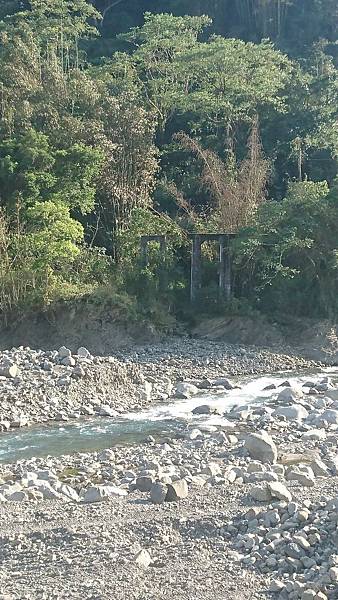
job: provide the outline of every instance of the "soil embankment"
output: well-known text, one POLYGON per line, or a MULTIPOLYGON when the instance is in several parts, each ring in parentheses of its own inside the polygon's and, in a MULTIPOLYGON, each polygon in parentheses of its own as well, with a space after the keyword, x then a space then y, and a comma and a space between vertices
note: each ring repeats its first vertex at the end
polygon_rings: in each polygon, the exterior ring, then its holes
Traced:
MULTIPOLYGON (((149 344, 163 342, 167 336, 146 319, 130 319, 121 308, 113 307, 107 308, 85 303, 77 303, 73 305, 66 304, 55 307, 45 312, 39 312, 13 322, 9 326, 0 328, 0 349, 23 346, 27 346, 34 349, 51 350, 65 346, 74 352, 81 346, 88 348, 93 355, 106 356, 119 350, 149 344)), ((202 318, 193 327, 187 328, 180 324, 180 333, 184 331, 184 336, 211 341, 242 346, 271 348, 278 352, 301 355, 308 359, 325 363, 331 365, 338 364, 338 325, 328 320, 316 321, 308 319, 296 319, 288 317, 275 322, 262 316, 239 316, 228 315, 224 317, 202 318)))

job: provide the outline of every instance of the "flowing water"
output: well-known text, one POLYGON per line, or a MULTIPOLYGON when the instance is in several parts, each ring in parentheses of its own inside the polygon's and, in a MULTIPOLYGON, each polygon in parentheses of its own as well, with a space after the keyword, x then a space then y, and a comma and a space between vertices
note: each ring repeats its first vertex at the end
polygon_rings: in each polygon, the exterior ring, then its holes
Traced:
POLYGON ((36 426, 0 434, 0 462, 8 462, 35 457, 54 456, 105 449, 117 445, 123 445, 141 442, 151 435, 157 437, 176 437, 182 435, 188 428, 209 425, 226 426, 227 421, 226 414, 235 406, 245 406, 255 403, 262 403, 278 391, 264 391, 265 387, 273 383, 278 386, 287 378, 291 384, 302 385, 307 381, 329 372, 333 377, 338 374, 338 369, 326 369, 324 370, 290 377, 290 374, 283 374, 241 379, 241 388, 218 394, 207 392, 186 400, 178 400, 158 405, 143 411, 126 413, 117 418, 104 418, 100 417, 84 419, 63 424, 36 426), (207 404, 215 408, 224 415, 194 416, 191 411, 200 404, 207 404))

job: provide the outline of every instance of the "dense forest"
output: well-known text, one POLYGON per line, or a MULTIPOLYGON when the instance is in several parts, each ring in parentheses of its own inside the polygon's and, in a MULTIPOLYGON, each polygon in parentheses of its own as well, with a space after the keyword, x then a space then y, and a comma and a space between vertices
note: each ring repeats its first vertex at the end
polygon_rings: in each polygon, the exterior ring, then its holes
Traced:
POLYGON ((114 302, 131 315, 145 314, 164 323, 187 312, 189 269, 189 232, 219 232, 236 233, 232 248, 234 299, 228 304, 217 299, 215 269, 212 258, 217 249, 212 244, 204 246, 204 286, 199 307, 210 311, 257 310, 274 316, 286 314, 336 318, 338 305, 338 0, 66 0, 4 0, 0 6, 0 311, 5 318, 61 300, 86 298, 99 303, 114 302), (150 250, 148 265, 141 263, 139 253, 140 234, 167 233, 170 240, 164 260, 155 244, 150 250))

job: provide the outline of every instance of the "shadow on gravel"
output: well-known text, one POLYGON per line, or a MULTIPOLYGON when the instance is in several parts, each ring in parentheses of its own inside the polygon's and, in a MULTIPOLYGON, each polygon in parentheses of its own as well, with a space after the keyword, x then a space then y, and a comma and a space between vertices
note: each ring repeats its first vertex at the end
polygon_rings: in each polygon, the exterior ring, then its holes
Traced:
POLYGON ((136 499, 127 500, 127 503, 133 505, 149 505, 153 506, 149 499, 136 498, 136 499))

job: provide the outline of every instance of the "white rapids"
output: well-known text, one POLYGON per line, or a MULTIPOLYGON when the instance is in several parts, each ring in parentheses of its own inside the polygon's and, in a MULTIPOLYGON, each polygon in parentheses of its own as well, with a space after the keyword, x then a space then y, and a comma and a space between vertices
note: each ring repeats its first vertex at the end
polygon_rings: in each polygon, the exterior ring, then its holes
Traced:
POLYGON ((327 374, 334 378, 338 376, 338 368, 329 368, 314 372, 307 372, 300 375, 280 374, 259 377, 247 376, 237 384, 241 387, 225 392, 213 393, 209 390, 185 400, 178 399, 156 405, 146 410, 126 413, 115 418, 105 417, 88 418, 77 421, 40 426, 37 425, 0 434, 0 462, 10 462, 37 457, 54 456, 99 450, 122 444, 139 443, 150 435, 169 438, 184 434, 190 427, 214 426, 225 427, 229 424, 228 413, 236 406, 247 407, 252 404, 261 404, 277 395, 280 389, 263 390, 268 386, 274 383, 277 387, 287 379, 291 385, 302 386, 308 381, 327 374), (195 407, 208 404, 222 414, 202 415, 198 416, 191 413, 195 407))

